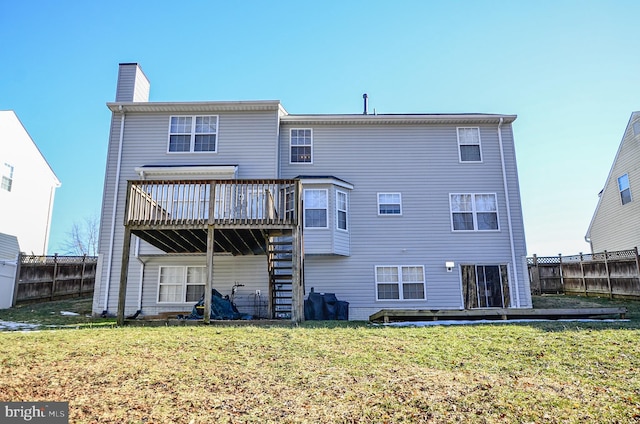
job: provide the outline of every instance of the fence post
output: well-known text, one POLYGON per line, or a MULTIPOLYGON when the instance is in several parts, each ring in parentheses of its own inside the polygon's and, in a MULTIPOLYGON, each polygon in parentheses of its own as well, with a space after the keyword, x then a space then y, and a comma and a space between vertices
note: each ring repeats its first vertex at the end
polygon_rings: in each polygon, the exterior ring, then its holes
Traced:
POLYGON ((562 290, 562 294, 565 294, 564 281, 563 273, 562 254, 560 253, 558 254, 559 260, 559 267, 560 279, 562 290))
POLYGON ((537 256, 535 253, 533 256, 533 262, 531 275, 534 285, 533 284, 535 294, 540 295, 542 294, 542 289, 540 281, 539 269, 538 266, 537 256))
POLYGON ((54 264, 52 280, 51 294, 50 299, 53 300, 54 298, 56 287, 57 266, 58 264, 57 257, 58 259, 58 253, 54 253, 54 264))
POLYGON ((12 300, 11 307, 15 306, 16 304, 18 293, 20 278, 21 271, 22 265, 21 267, 22 262, 23 254, 22 252, 19 252, 17 257, 15 273, 14 284, 13 298, 12 300))
POLYGON ((634 247, 635 258, 637 269, 637 273, 636 275, 640 283, 640 258, 638 250, 638 246, 634 247))
POLYGON ((608 265, 608 257, 607 259, 608 254, 606 250, 604 252, 605 270, 607 274, 607 281, 609 294, 609 298, 613 298, 612 291, 612 287, 611 282, 610 273, 608 265))
POLYGON ((86 263, 86 254, 84 254, 83 257, 82 262, 82 266, 81 277, 80 286, 79 297, 82 297, 84 280, 86 263))
POLYGON ((587 297, 587 285, 584 270, 584 263, 583 252, 580 252, 580 260, 581 276, 584 289, 584 296, 587 297))

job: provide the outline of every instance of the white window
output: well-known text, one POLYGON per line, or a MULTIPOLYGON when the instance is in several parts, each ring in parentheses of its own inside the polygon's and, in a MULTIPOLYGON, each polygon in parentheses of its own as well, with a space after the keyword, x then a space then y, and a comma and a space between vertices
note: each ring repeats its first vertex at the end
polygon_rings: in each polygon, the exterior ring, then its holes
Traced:
POLYGON ((425 284, 424 267, 420 265, 416 266, 375 266, 376 290, 377 300, 406 300, 425 299, 425 284))
POLYGON ((8 163, 4 163, 2 170, 2 178, 0 182, 0 188, 10 192, 12 188, 13 178, 14 167, 8 163))
POLYGON ((347 192, 337 191, 336 194, 336 209, 337 225, 337 229, 347 231, 348 201, 347 192))
POLYGON ((312 129, 290 129, 290 163, 312 163, 312 129))
POLYGON ((401 198, 401 193, 378 193, 378 215, 402 215, 401 198))
POLYGON ((478 127, 471 127, 467 128, 463 127, 459 127, 457 130, 457 134, 459 150, 459 162, 482 162, 481 151, 480 131, 478 127))
POLYGON ((450 194, 450 205, 452 228, 455 231, 490 231, 499 229, 498 222, 497 205, 496 194, 450 194))
POLYGON ((210 116, 172 116, 170 120, 169 141, 168 152, 216 152, 217 146, 217 135, 218 117, 214 115, 210 116))
POLYGON ((200 300, 204 293, 206 276, 206 267, 198 266, 166 266, 160 268, 158 299, 158 303, 177 303, 196 302, 200 300))
POLYGON ((624 205, 632 201, 629 182, 628 174, 625 174, 618 178, 618 185, 621 197, 622 205, 624 205))
POLYGON ((328 190, 324 189, 304 189, 304 228, 328 228, 328 190))

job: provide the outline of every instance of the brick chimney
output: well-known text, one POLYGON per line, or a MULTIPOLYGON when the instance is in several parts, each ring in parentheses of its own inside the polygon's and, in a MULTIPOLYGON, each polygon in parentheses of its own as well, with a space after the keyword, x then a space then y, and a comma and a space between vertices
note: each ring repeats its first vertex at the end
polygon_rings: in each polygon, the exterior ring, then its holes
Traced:
POLYGON ((148 102, 150 85, 149 81, 143 72, 138 63, 120 63, 119 68, 115 102, 148 102))

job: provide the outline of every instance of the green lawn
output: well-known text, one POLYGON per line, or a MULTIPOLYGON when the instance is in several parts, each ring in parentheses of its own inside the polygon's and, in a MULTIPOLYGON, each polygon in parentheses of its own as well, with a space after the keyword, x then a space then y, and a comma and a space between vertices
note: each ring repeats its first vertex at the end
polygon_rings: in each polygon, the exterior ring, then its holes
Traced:
POLYGON ((640 303, 578 298, 546 297, 535 299, 538 306, 557 307, 575 302, 587 306, 628 306, 630 311, 630 322, 549 322, 413 328, 398 328, 362 323, 307 323, 298 327, 162 327, 88 328, 96 322, 82 324, 80 330, 0 333, 0 401, 70 401, 70 423, 103 423, 324 422, 452 422, 493 423, 640 422, 640 303))

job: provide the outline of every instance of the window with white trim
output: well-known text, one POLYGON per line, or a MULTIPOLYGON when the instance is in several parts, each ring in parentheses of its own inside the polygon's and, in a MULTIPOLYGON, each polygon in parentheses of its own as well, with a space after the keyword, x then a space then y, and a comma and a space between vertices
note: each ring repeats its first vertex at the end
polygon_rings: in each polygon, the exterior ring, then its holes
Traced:
POLYGON ((378 215, 402 215, 402 210, 401 193, 378 193, 378 215))
POLYGON ((618 185, 620 193, 622 205, 624 205, 632 201, 629 182, 628 174, 624 174, 618 178, 618 185))
POLYGON ((170 153, 183 152, 216 152, 217 148, 217 138, 218 116, 214 115, 206 115, 202 116, 174 116, 170 117, 169 141, 168 150, 170 153))
POLYGON ((457 127, 457 135, 459 150, 459 162, 482 162, 481 151, 481 147, 480 132, 478 127, 457 127))
POLYGON ((408 300, 425 299, 425 280, 424 267, 420 265, 414 266, 385 266, 375 266, 376 294, 377 300, 408 300))
POLYGON ((0 188, 10 192, 12 188, 13 178, 14 167, 8 163, 4 163, 2 170, 2 177, 0 183, 0 188))
POLYGON ((328 190, 324 189, 304 189, 304 228, 328 228, 328 190))
POLYGON ((499 229, 498 223, 497 202, 496 194, 461 194, 455 193, 450 195, 450 208, 451 214, 452 230, 457 231, 490 231, 499 229))
POLYGON ((196 302, 200 300, 204 293, 206 276, 206 267, 200 266, 160 266, 159 275, 158 303, 177 303, 196 302))
POLYGON ((336 191, 336 207, 337 229, 340 230, 347 231, 348 201, 347 193, 340 191, 336 191))
POLYGON ((290 129, 290 163, 312 163, 312 129, 290 129))

